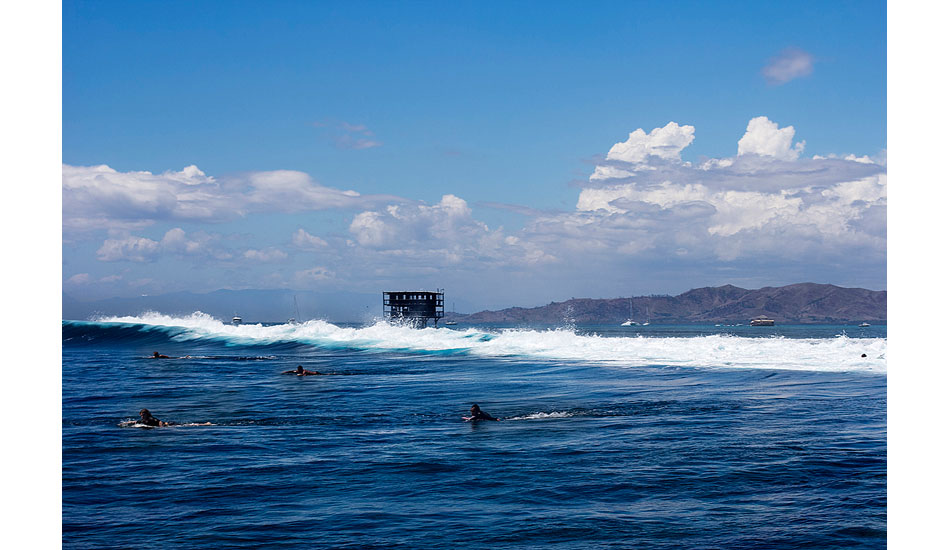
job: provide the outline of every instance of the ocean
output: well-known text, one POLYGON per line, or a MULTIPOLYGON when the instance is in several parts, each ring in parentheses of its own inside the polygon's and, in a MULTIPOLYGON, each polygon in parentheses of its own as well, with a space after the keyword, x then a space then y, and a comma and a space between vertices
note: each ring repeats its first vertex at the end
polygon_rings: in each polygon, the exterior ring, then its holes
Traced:
POLYGON ((62 540, 64 548, 529 548, 748 549, 886 547, 886 327, 828 326, 452 326, 417 330, 383 323, 361 325, 324 322, 231 326, 202 313, 181 317, 149 314, 62 323, 62 540), (148 429, 135 422, 142 407, 173 426, 148 429), (463 420, 474 402, 502 422, 463 420), (327 376, 281 374, 299 365, 327 376), (152 359, 155 350, 170 358, 152 359))

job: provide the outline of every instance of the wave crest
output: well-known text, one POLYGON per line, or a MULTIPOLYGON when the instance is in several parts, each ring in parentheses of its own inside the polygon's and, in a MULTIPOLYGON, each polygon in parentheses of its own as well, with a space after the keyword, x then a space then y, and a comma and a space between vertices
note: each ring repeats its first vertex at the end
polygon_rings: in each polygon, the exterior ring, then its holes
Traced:
POLYGON ((850 338, 844 335, 829 339, 753 338, 722 334, 685 337, 611 337, 577 333, 569 328, 548 330, 510 329, 494 332, 469 328, 462 330, 432 327, 415 329, 379 321, 371 325, 356 327, 339 326, 322 320, 313 320, 302 323, 268 325, 256 324, 229 325, 202 312, 180 317, 148 312, 139 316, 103 317, 88 323, 64 322, 92 326, 88 328, 138 325, 167 332, 173 340, 215 339, 234 344, 259 345, 286 342, 330 348, 470 355, 488 357, 515 357, 527 359, 601 363, 624 367, 661 366, 805 370, 810 371, 861 371, 875 373, 886 373, 886 338, 850 338))

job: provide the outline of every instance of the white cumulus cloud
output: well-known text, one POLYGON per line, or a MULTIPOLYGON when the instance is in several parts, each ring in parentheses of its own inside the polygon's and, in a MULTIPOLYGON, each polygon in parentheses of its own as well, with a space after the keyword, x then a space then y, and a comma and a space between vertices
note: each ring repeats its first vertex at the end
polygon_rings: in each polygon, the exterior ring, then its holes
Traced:
POLYGON ((362 246, 378 247, 444 240, 454 241, 459 237, 474 237, 488 232, 486 225, 471 218, 471 211, 464 200, 450 194, 444 196, 437 205, 389 205, 383 212, 375 211, 363 212, 355 216, 350 226, 350 231, 362 246))
POLYGON ((626 141, 614 144, 606 155, 606 161, 619 161, 631 165, 628 170, 610 165, 598 166, 590 179, 604 179, 630 176, 652 157, 669 160, 679 160, 681 151, 693 142, 695 127, 688 125, 681 125, 671 121, 665 127, 653 129, 648 135, 641 127, 630 133, 626 141))
POLYGON ((158 260, 163 254, 173 254, 183 257, 187 256, 223 260, 231 259, 234 255, 228 250, 218 245, 219 236, 200 232, 188 234, 180 228, 174 228, 167 231, 161 239, 157 241, 144 237, 129 235, 119 235, 105 240, 97 252, 97 260, 108 262, 126 261, 135 262, 152 262, 158 260))
POLYGON ((145 262, 154 261, 158 256, 161 250, 161 243, 147 238, 131 236, 119 239, 107 239, 97 251, 97 258, 101 261, 109 262, 120 261, 145 262))
POLYGON ((374 195, 364 196, 354 190, 341 190, 321 185, 305 173, 288 170, 253 172, 220 180, 207 175, 195 166, 189 166, 180 171, 167 171, 157 175, 146 171, 119 172, 105 165, 93 166, 72 166, 63 164, 63 235, 77 236, 100 230, 136 231, 160 221, 183 222, 222 222, 260 212, 289 213, 335 209, 365 209, 385 203, 404 202, 400 197, 374 195))
POLYGON ((63 224, 65 232, 105 228, 115 229, 119 228, 132 229, 143 227, 158 219, 187 219, 207 221, 216 217, 219 211, 226 208, 218 183, 193 165, 179 172, 169 171, 157 175, 146 171, 119 172, 105 165, 82 167, 63 165, 63 224))
POLYGON ((871 257, 883 258, 884 232, 881 213, 886 207, 886 168, 865 155, 821 156, 800 160, 805 141, 794 143, 795 129, 791 126, 782 128, 764 116, 750 119, 745 133, 738 141, 737 157, 707 160, 695 166, 683 161, 635 156, 627 163, 616 161, 610 166, 613 175, 598 166, 587 187, 580 191, 575 212, 536 218, 526 226, 532 241, 545 239, 592 250, 615 250, 618 254, 702 257, 717 261, 763 258, 810 260, 823 254, 832 256, 836 251, 861 249, 871 257))
POLYGON ((805 146, 805 141, 798 142, 793 148, 792 143, 796 131, 792 125, 784 128, 779 128, 778 124, 771 121, 765 116, 759 116, 750 120, 747 126, 746 132, 738 142, 738 155, 754 154, 784 160, 794 160, 798 158, 805 146))
POLYGON ((492 230, 484 223, 473 218, 471 210, 465 200, 450 194, 443 196, 438 204, 391 205, 381 211, 366 211, 355 216, 350 226, 350 231, 355 240, 353 244, 371 252, 376 265, 389 265, 391 261, 404 268, 408 266, 424 266, 427 270, 434 266, 463 266, 475 263, 486 265, 541 263, 552 261, 554 257, 536 243, 505 235, 501 229, 492 230))
POLYGON ((316 182, 306 173, 289 170, 250 173, 245 178, 248 188, 246 192, 238 197, 245 199, 248 206, 256 210, 287 212, 312 211, 343 208, 358 208, 369 203, 357 192, 352 190, 341 190, 323 186, 316 182))

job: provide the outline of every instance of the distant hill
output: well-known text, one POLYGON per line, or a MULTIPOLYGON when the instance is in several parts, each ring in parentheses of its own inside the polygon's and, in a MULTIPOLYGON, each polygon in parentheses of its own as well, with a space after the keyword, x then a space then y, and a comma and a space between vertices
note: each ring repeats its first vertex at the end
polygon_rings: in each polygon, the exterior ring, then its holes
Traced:
POLYGON ((497 311, 483 311, 468 315, 446 313, 446 319, 472 323, 532 323, 555 324, 570 321, 581 323, 620 323, 629 318, 641 323, 648 320, 651 324, 688 323, 745 323, 754 317, 764 316, 781 323, 819 324, 823 323, 886 322, 886 291, 874 291, 857 288, 844 288, 828 284, 801 283, 779 287, 767 287, 756 290, 749 290, 730 285, 694 289, 677 296, 647 296, 632 298, 594 299, 573 299, 533 308, 510 308, 497 311))

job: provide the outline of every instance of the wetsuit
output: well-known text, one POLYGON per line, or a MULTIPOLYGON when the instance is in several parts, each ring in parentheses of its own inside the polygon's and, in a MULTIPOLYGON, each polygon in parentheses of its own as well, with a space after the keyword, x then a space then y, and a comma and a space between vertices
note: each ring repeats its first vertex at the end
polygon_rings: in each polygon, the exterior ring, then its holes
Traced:
POLYGON ((148 418, 144 418, 140 420, 140 423, 146 425, 146 426, 157 427, 161 426, 161 421, 153 416, 149 416, 148 418))
POLYGON ((479 410, 476 414, 472 416, 472 420, 487 420, 498 421, 498 419, 488 414, 483 411, 479 410))

